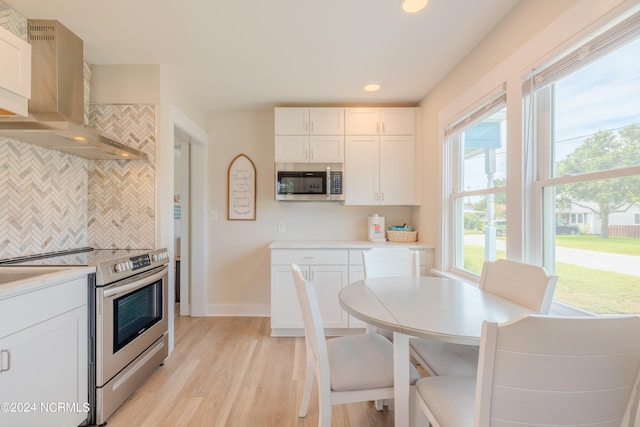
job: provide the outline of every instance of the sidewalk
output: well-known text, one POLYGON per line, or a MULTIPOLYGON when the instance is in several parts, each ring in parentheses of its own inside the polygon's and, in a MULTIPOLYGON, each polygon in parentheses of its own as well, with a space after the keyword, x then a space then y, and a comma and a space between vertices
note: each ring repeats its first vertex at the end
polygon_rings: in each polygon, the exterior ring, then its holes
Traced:
MULTIPOLYGON (((556 247, 556 262, 571 264, 603 271, 608 271, 640 277, 640 257, 603 252, 576 249, 560 247, 556 247)), ((484 246, 484 235, 465 235, 465 244, 476 246, 484 246)), ((506 244, 504 240, 496 240, 496 250, 506 250, 506 244)))

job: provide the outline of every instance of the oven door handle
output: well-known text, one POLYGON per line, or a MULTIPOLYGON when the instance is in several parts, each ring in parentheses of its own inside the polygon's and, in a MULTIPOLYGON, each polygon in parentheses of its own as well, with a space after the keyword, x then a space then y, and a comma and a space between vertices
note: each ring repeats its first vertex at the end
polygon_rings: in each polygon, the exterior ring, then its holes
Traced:
POLYGON ((103 292, 103 297, 109 297, 125 293, 129 293, 135 290, 145 287, 159 279, 161 279, 167 272, 168 268, 166 266, 158 272, 152 275, 144 277, 127 284, 118 285, 111 288, 105 288, 103 292))

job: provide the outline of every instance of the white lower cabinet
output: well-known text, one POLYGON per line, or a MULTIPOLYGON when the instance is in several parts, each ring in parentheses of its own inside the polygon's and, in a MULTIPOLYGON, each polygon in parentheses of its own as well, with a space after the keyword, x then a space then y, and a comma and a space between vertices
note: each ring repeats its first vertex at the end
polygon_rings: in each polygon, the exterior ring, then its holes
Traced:
POLYGON ((298 264, 306 278, 312 282, 316 291, 321 314, 325 328, 348 328, 348 314, 341 309, 338 299, 339 292, 348 282, 348 250, 319 249, 315 250, 294 250, 284 249, 271 251, 271 326, 273 335, 288 335, 302 332, 304 327, 290 266, 292 262, 298 264))
POLYGON ((66 283, 8 298, 0 301, 0 402, 4 405, 0 414, 1 424, 9 426, 39 426, 50 425, 76 427, 86 419, 88 407, 88 347, 87 276, 66 283))
MULTIPOLYGON (((353 247, 345 249, 335 248, 302 249, 290 248, 271 248, 271 327, 273 336, 304 336, 304 327, 290 266, 292 262, 298 264, 306 278, 312 282, 316 291, 325 329, 326 335, 339 335, 366 328, 366 324, 345 312, 341 307, 339 301, 339 291, 349 283, 365 278, 361 252, 372 247, 366 243, 361 247, 353 247)), ((421 267, 421 274, 427 275, 432 266, 432 247, 414 245, 420 251, 421 267)))

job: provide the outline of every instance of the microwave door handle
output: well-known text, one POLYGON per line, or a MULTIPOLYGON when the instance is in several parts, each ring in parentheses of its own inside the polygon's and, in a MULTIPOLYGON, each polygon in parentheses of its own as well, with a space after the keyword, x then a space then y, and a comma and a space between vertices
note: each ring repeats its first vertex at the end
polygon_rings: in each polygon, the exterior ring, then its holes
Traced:
POLYGON ((326 177, 326 184, 327 182, 326 189, 326 197, 328 201, 331 197, 331 170, 330 166, 327 166, 326 169, 327 176, 326 177))

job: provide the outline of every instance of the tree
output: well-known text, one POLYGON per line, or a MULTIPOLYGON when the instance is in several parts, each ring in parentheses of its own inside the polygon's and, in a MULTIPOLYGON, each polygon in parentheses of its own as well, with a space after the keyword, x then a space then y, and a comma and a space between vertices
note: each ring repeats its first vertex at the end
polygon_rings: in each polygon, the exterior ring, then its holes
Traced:
MULTIPOLYGON (((640 157, 640 126, 635 124, 617 131, 601 131, 585 139, 581 145, 563 160, 558 163, 557 170, 558 176, 607 170, 637 165, 640 157)), ((558 203, 571 203, 589 210, 600 216, 602 222, 601 233, 601 238, 608 238, 608 227, 610 214, 624 212, 640 201, 640 176, 628 176, 614 179, 607 179, 583 182, 565 185, 558 189, 558 203)))

